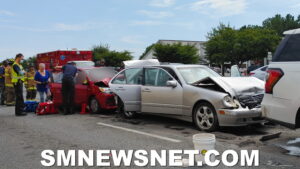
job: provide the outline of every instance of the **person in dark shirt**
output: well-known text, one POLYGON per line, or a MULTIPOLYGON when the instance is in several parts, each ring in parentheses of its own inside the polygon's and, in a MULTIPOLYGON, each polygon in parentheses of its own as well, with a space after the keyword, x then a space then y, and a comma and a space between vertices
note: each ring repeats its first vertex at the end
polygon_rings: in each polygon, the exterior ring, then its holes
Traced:
POLYGON ((0 67, 0 105, 4 105, 5 97, 5 67, 7 66, 7 62, 5 61, 3 61, 1 66, 0 67))
POLYGON ((62 67, 63 76, 62 81, 62 92, 63 100, 64 114, 66 115, 75 113, 73 108, 74 104, 75 88, 75 84, 74 80, 77 74, 77 71, 76 64, 73 62, 67 64, 62 67))
POLYGON ((15 115, 18 116, 23 116, 27 114, 23 112, 25 106, 24 103, 23 92, 23 88, 24 76, 25 72, 21 64, 21 60, 23 60, 24 56, 21 54, 17 54, 15 58, 15 63, 13 64, 12 71, 12 82, 14 86, 15 90, 16 99, 15 110, 15 115))

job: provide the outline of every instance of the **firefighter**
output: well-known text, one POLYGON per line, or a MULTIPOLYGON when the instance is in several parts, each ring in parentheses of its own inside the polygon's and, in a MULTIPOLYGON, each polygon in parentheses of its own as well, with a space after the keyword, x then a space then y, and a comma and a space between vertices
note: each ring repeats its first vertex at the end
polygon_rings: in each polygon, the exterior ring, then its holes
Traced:
POLYGON ((16 116, 22 116, 27 115, 27 114, 23 112, 24 108, 23 88, 24 77, 25 73, 23 68, 21 64, 21 62, 24 58, 24 56, 20 53, 21 54, 17 54, 15 58, 15 61, 12 67, 12 82, 14 86, 16 96, 15 113, 16 116))
POLYGON ((74 104, 75 88, 74 79, 75 78, 77 74, 77 71, 76 64, 73 62, 67 64, 62 67, 63 74, 62 83, 62 90, 63 100, 64 114, 66 115, 75 113, 73 108, 74 104))
POLYGON ((5 67, 7 66, 7 62, 5 61, 3 61, 1 66, 0 67, 0 105, 4 105, 5 101, 5 67))
POLYGON ((5 69, 5 91, 6 105, 9 106, 14 106, 15 104, 15 96, 14 87, 12 81, 12 66, 14 62, 14 60, 13 59, 9 59, 8 62, 8 64, 6 68, 5 69))
POLYGON ((24 82, 26 90, 26 100, 29 101, 35 101, 36 96, 37 92, 36 85, 34 78, 36 71, 35 73, 35 69, 34 66, 30 66, 29 71, 25 73, 25 77, 24 82))

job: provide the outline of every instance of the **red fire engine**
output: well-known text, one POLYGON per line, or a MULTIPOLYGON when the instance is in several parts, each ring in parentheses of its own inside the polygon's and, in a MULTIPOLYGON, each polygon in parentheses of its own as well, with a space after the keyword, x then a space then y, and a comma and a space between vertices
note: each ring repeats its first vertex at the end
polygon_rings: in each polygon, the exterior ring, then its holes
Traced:
POLYGON ((57 66, 62 66, 66 64, 67 62, 72 61, 92 61, 92 51, 74 50, 59 50, 55 51, 37 54, 37 65, 41 63, 43 63, 46 65, 46 69, 48 70, 52 70, 57 66))

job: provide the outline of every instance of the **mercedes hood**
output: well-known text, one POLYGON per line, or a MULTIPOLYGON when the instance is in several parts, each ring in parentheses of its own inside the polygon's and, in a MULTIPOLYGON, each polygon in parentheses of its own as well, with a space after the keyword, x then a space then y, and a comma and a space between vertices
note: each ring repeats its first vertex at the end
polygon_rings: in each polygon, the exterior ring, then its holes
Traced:
POLYGON ((208 77, 206 78, 201 80, 193 84, 199 87, 209 88, 209 89, 228 93, 232 96, 238 96, 247 94, 248 95, 256 94, 260 94, 264 93, 264 81, 262 81, 254 77, 208 77))

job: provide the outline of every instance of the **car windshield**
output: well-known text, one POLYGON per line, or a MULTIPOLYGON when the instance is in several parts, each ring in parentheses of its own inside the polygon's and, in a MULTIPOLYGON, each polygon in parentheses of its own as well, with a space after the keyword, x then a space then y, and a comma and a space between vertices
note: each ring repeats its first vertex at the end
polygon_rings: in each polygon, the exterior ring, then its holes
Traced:
POLYGON ((112 78, 117 72, 114 67, 102 67, 100 68, 96 68, 88 70, 84 70, 86 71, 88 76, 90 80, 94 82, 98 82, 106 78, 112 78))
POLYGON ((177 68, 181 75, 184 79, 186 83, 191 84, 196 82, 207 77, 220 77, 220 75, 214 71, 208 68, 200 67, 186 67, 184 68, 177 68))

